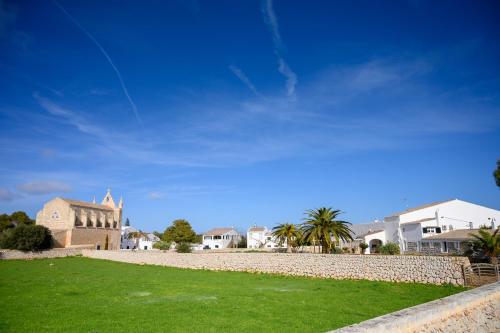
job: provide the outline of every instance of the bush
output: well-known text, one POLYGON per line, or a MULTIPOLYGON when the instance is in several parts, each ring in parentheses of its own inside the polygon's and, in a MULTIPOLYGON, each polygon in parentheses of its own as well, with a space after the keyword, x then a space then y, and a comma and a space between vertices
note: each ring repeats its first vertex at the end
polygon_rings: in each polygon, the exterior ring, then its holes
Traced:
POLYGON ((181 242, 183 243, 179 243, 176 245, 176 249, 178 253, 190 253, 192 252, 191 247, 189 243, 181 242))
POLYGON ((34 225, 20 224, 15 228, 4 231, 0 240, 0 247, 3 248, 25 251, 36 251, 50 249, 53 247, 53 239, 49 229, 40 225, 34 225))
POLYGON ((400 254, 400 249, 399 244, 393 242, 389 242, 385 244, 381 246, 380 246, 379 250, 381 254, 388 255, 396 255, 400 254))
POLYGON ((342 254, 342 249, 339 247, 333 247, 330 252, 332 254, 342 254))
POLYGON ((359 246, 361 250, 361 252, 363 255, 368 247, 368 244, 367 244, 363 242, 359 245, 359 246))
POLYGON ((171 246, 171 242, 164 241, 160 241, 153 244, 153 248, 161 250, 169 250, 171 246))

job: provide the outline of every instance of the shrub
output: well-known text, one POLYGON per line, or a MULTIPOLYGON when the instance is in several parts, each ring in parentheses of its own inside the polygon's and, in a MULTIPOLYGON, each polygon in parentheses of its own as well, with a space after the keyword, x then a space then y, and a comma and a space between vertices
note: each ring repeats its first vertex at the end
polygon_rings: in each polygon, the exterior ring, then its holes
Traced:
POLYGON ((192 252, 191 247, 189 243, 181 242, 183 243, 179 243, 176 245, 176 249, 178 253, 190 253, 192 252))
POLYGON ((160 241, 153 244, 153 248, 161 250, 169 250, 171 246, 171 242, 164 241, 160 241))
POLYGON ((21 224, 15 228, 7 230, 3 233, 0 239, 0 247, 10 249, 14 249, 24 251, 37 251, 53 248, 53 239, 50 230, 44 226, 21 224))
POLYGON ((381 254, 388 255, 396 255, 400 254, 400 249, 399 244, 393 242, 389 242, 385 244, 381 246, 380 246, 379 250, 381 254))
POLYGON ((332 247, 331 251, 329 252, 332 254, 342 254, 342 249, 339 247, 332 247))
POLYGON ((359 245, 359 246, 361 250, 361 252, 363 255, 368 247, 368 244, 367 244, 363 242, 359 245))

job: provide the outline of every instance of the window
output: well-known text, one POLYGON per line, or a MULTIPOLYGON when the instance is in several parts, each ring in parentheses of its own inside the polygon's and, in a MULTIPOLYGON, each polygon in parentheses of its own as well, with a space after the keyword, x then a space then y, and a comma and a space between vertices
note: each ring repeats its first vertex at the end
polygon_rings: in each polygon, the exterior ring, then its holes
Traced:
POLYGON ((54 211, 51 216, 51 219, 56 220, 60 219, 59 218, 59 214, 58 211, 54 211))
POLYGON ((147 250, 148 248, 148 246, 144 246, 144 250, 147 250))
POLYGON ((447 230, 447 226, 445 225, 443 225, 442 228, 443 231, 446 231, 447 230))
POLYGON ((215 245, 215 248, 219 248, 219 245, 215 245))
POLYGON ((100 248, 100 245, 97 245, 96 248, 96 250, 100 250, 101 246, 100 248))
POLYGON ((426 233, 432 234, 437 233, 441 233, 441 227, 424 227, 423 230, 424 235, 426 233))

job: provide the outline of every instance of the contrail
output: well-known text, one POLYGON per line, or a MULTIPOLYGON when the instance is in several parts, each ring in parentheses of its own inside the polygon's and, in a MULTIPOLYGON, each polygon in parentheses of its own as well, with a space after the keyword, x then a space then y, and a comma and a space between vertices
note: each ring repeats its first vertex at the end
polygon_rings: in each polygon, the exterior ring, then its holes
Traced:
POLYGON ((53 0, 53 3, 74 23, 86 36, 92 40, 95 45, 96 45, 107 60, 115 72, 121 85, 123 91, 130 104, 134 114, 138 122, 142 123, 141 119, 139 115, 138 110, 130 95, 122 77, 119 71, 106 51, 91 33, 86 30, 73 16, 66 11, 66 9, 55 0, 53 0))
POLYGON ((283 42, 279 30, 278 22, 277 17, 274 11, 273 6, 272 0, 264 0, 262 8, 262 12, 264 17, 264 21, 268 26, 271 32, 273 42, 274 46, 274 51, 278 59, 278 70, 286 79, 286 84, 287 96, 294 100, 295 98, 295 89, 298 82, 298 78, 296 74, 288 65, 285 61, 281 54, 283 50, 283 42))
POLYGON ((230 65, 229 68, 233 73, 233 74, 241 80, 257 97, 263 97, 262 95, 256 88, 250 80, 243 71, 239 68, 233 65, 230 65))

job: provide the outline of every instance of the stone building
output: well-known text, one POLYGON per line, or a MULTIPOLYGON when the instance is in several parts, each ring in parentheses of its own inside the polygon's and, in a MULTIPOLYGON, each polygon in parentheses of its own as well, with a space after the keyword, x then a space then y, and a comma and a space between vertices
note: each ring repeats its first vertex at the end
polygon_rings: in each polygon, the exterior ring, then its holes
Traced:
POLYGON ((37 225, 42 225, 50 229, 54 237, 55 247, 66 247, 86 246, 101 250, 107 249, 112 250, 116 250, 120 249, 120 236, 123 202, 122 198, 116 206, 109 188, 101 204, 93 203, 56 197, 45 204, 42 210, 37 213, 36 222, 37 225))

